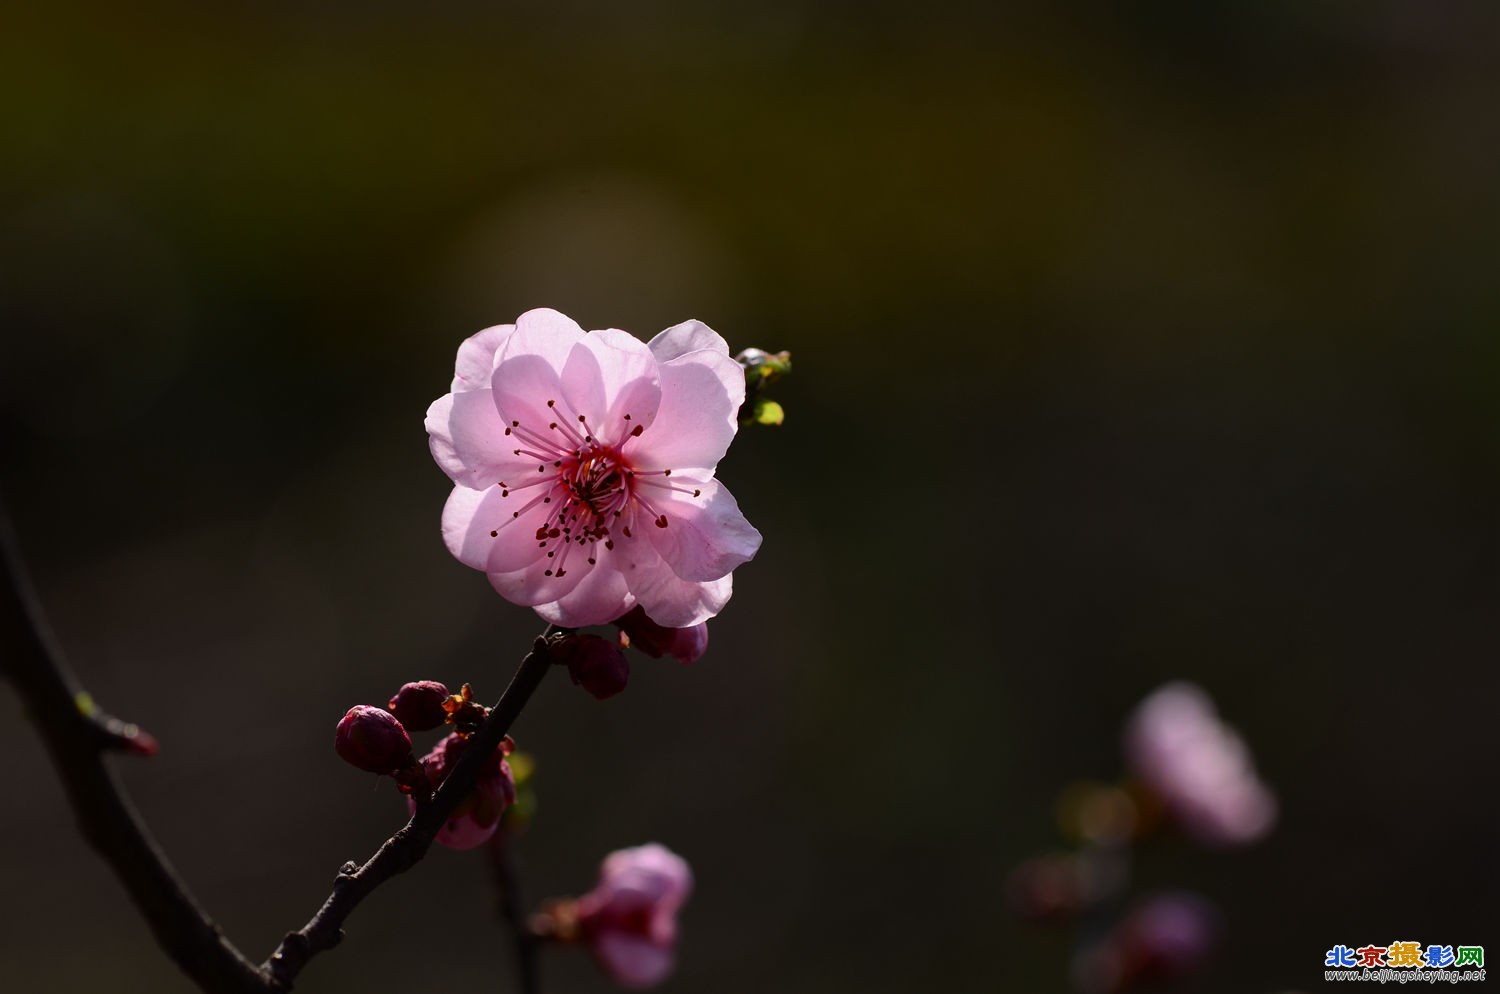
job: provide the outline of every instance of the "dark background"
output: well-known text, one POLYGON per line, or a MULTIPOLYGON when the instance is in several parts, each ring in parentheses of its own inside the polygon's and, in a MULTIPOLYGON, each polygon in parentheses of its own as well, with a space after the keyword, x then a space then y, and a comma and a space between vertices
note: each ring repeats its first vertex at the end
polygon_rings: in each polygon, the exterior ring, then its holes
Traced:
MULTIPOLYGON (((332 726, 350 704, 383 701, 405 679, 468 680, 493 700, 540 623, 447 556, 436 528, 449 483, 430 461, 421 422, 464 336, 540 304, 641 335, 698 316, 740 346, 793 350, 784 428, 746 431, 719 473, 767 539, 695 667, 637 659, 628 692, 602 705, 554 675, 514 731, 537 759, 541 807, 522 851, 531 898, 582 891, 607 850, 656 839, 687 855, 698 877, 672 992, 1063 991, 1068 935, 1015 923, 1003 905, 1008 868, 1056 844, 1051 805, 1069 780, 1117 776, 1119 728, 1134 702, 1169 677, 1200 681, 1251 744, 1283 807, 1275 835, 1243 853, 1205 853, 1169 836, 1142 852, 1138 888, 1195 887, 1224 910, 1227 939, 1203 990, 1260 992, 1317 987, 1328 946, 1409 940, 1496 945, 1495 767, 1500 205, 1500 26, 1491 4, 1154 2, 1111 11, 1039 3, 913 12, 899 3, 350 4, 327 1, 232 10, 188 4, 31 4, 0 37, 0 480, 62 643, 99 702, 159 736, 161 757, 117 764, 154 831, 205 904, 255 959, 316 909, 342 860, 367 856, 405 817, 395 794, 336 760, 332 726)), ((0 976, 7 991, 187 991, 75 827, 38 739, 8 688, 0 737, 10 777, 0 804, 0 976)), ((347 943, 308 968, 299 991, 513 989, 482 855, 439 851, 357 911, 347 943)), ((606 991, 585 957, 557 950, 545 962, 553 991, 606 991)))

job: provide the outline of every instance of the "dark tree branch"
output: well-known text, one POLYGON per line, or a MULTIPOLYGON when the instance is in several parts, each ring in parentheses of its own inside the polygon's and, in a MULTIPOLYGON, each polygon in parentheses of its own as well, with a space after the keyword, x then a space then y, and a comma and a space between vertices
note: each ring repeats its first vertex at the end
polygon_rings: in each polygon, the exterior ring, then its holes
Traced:
POLYGON ((3 555, 4 580, 0 595, 0 668, 11 681, 39 727, 87 839, 112 868, 147 921, 163 950, 201 990, 214 994, 279 994, 290 989, 297 974, 313 956, 339 943, 345 919, 377 886, 421 861, 459 802, 471 791, 485 762, 499 745, 550 667, 546 637, 539 637, 471 745, 429 803, 419 806, 413 817, 362 866, 346 862, 322 907, 302 929, 288 934, 264 964, 256 967, 223 935, 218 925, 201 909, 149 835, 123 789, 103 760, 105 751, 154 752, 154 742, 136 727, 100 712, 73 677, 51 635, 19 555, 8 517, 0 508, 0 551, 3 555))
POLYGON ((103 757, 105 749, 118 748, 124 729, 133 728, 98 712, 69 671, 49 631, 19 556, 8 517, 0 510, 0 543, 3 547, 5 577, 0 606, 0 664, 39 727, 87 840, 114 869, 168 956, 203 990, 228 994, 263 993, 270 989, 265 976, 222 935, 218 925, 200 908, 157 847, 103 757))

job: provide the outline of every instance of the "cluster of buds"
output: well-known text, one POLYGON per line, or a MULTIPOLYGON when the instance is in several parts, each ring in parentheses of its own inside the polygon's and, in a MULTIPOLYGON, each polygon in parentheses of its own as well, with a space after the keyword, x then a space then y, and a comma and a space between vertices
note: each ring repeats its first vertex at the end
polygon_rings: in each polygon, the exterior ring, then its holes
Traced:
MULTIPOLYGON (((392 777, 399 791, 407 796, 411 809, 428 802, 470 746, 472 736, 488 715, 490 710, 474 700, 468 683, 455 695, 438 681, 419 681, 403 685, 384 708, 364 705, 353 706, 336 726, 335 750, 342 759, 361 770, 392 777), (413 753, 410 731, 428 731, 446 726, 453 729, 419 760, 413 753)), ((435 838, 438 843, 453 849, 470 849, 487 841, 496 831, 502 814, 516 799, 515 781, 507 759, 515 746, 508 736, 487 761, 472 791, 463 799, 435 838)))
MULTIPOLYGON (((1174 683, 1155 691, 1138 706, 1126 724, 1123 754, 1133 778, 1118 784, 1079 783, 1066 790, 1058 807, 1058 823, 1075 848, 1026 861, 1011 874, 1008 894, 1013 911, 1031 920, 1059 924, 1084 915, 1095 921, 1122 902, 1130 882, 1130 849, 1135 842, 1162 825, 1174 825, 1192 840, 1211 849, 1246 844, 1262 838, 1273 825, 1276 813, 1275 797, 1259 779, 1243 739, 1220 720, 1208 694, 1192 684, 1174 683)), ((1139 901, 1102 933, 1095 926, 1073 965, 1073 986, 1086 994, 1115 994, 1195 972, 1208 960, 1220 933, 1219 915, 1205 898, 1183 892, 1171 892, 1139 901)))
POLYGON ((747 348, 734 357, 746 374, 746 398, 739 412, 739 420, 743 424, 781 425, 786 417, 780 404, 763 396, 761 391, 792 371, 790 352, 769 353, 761 349, 747 348))

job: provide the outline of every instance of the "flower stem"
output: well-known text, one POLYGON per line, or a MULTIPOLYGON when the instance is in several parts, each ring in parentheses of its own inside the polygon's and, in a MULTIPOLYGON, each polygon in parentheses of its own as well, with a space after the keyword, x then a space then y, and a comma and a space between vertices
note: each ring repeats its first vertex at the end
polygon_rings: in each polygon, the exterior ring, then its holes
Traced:
POLYGON ((540 994, 539 964, 539 938, 532 931, 529 925, 520 888, 519 873, 514 851, 515 839, 502 825, 489 842, 493 878, 496 886, 498 910, 513 934, 520 994, 540 994))

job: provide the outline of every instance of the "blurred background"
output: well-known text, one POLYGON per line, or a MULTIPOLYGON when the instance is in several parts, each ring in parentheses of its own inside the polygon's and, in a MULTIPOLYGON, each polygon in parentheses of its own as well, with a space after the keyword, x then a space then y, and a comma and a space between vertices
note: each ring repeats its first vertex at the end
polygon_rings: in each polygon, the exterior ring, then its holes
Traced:
MULTIPOLYGON (((1010 868, 1055 844, 1054 801, 1070 780, 1119 775, 1121 728, 1134 703, 1169 678, 1200 682, 1249 743, 1282 808, 1276 832, 1246 851, 1208 853, 1168 834, 1140 853, 1137 888, 1192 887, 1223 912, 1225 942, 1201 990, 1264 992, 1319 985, 1324 949, 1399 939, 1491 944, 1496 899, 1495 608, 1500 589, 1499 17, 1491 4, 1151 2, 1108 11, 1035 2, 973 7, 777 0, 714 10, 688 3, 265 3, 243 11, 185 3, 63 2, 14 10, 0 41, 0 482, 60 639, 96 699, 161 739, 161 757, 117 764, 153 831, 204 904, 257 961, 316 909, 343 860, 364 858, 405 819, 399 797, 334 757, 333 724, 354 703, 382 703, 406 679, 437 678, 496 699, 539 623, 446 554, 436 524, 450 485, 428 456, 422 422, 465 336, 539 305, 643 336, 697 316, 732 343, 794 352, 783 428, 746 430, 719 472, 766 539, 694 667, 636 657, 629 690, 602 704, 554 674, 513 731, 536 760, 540 808, 520 851, 529 900, 584 891, 608 850, 657 839, 688 857, 698 877, 671 992, 1065 991, 1069 933, 1016 921, 1003 896, 1010 868)), ((0 806, 0 973, 12 991, 188 991, 74 825, 39 739, 6 686, 0 740, 12 777, 0 806)), ((514 989, 482 853, 438 852, 359 908, 344 946, 312 963, 299 991, 514 989)), ((584 955, 554 950, 545 959, 550 991, 608 991, 584 955)))

